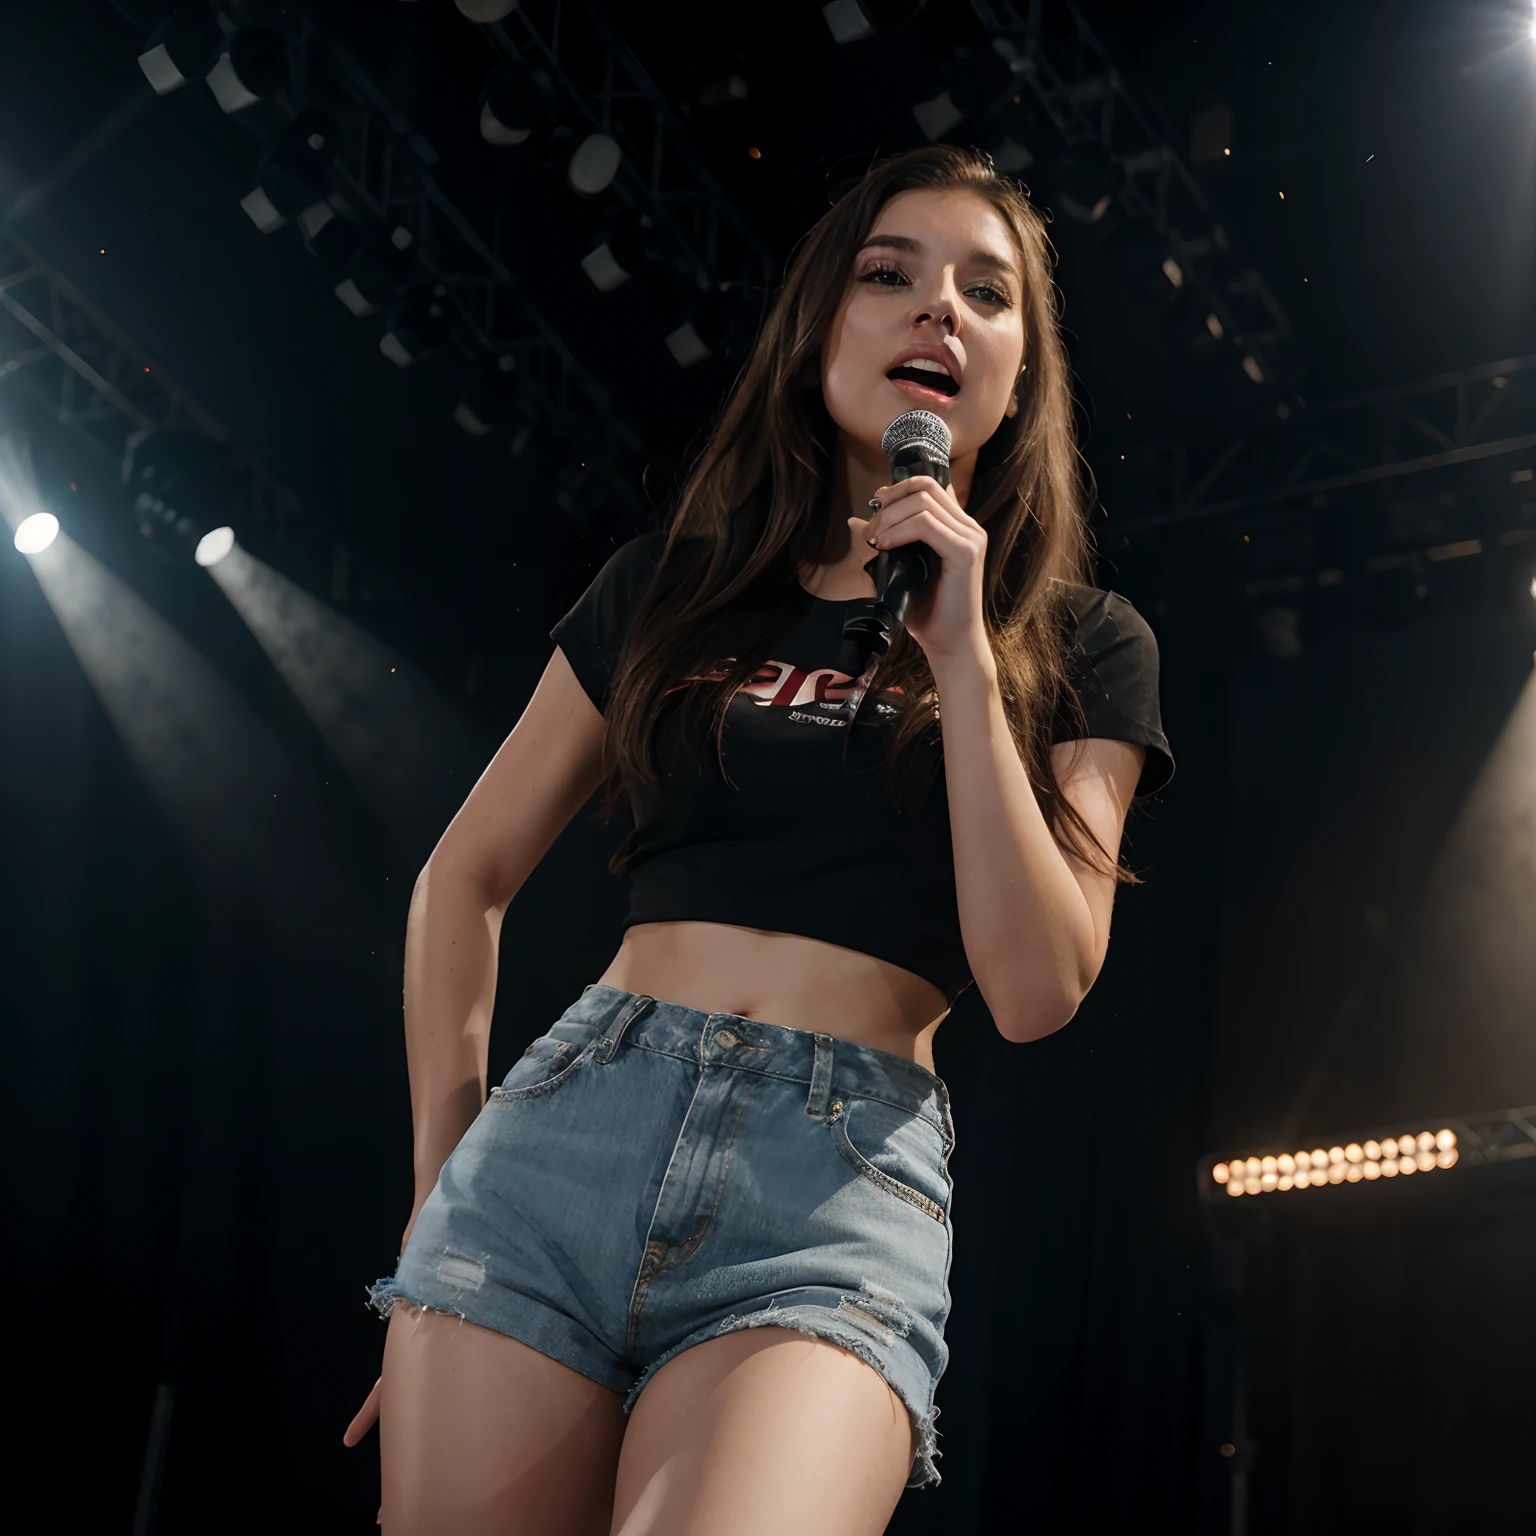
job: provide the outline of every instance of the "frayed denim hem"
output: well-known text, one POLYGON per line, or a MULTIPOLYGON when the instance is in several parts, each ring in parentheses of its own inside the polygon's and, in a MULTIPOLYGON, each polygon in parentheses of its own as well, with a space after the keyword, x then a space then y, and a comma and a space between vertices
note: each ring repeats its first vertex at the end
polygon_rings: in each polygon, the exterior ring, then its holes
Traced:
POLYGON ((398 1302, 406 1299, 400 1291, 394 1274, 380 1278, 365 1289, 367 1306, 385 1320, 389 1318, 398 1302))

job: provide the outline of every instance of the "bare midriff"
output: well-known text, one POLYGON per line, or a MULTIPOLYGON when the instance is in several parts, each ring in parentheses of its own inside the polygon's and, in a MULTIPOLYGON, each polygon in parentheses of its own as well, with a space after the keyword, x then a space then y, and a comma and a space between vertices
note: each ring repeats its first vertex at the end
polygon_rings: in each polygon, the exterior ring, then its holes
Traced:
POLYGON ((620 949, 600 979, 603 984, 712 1013, 723 1013, 833 1037, 897 1054, 933 1071, 932 1037, 949 1010, 942 992, 931 982, 889 962, 816 939, 772 931, 700 921, 639 923, 627 929, 620 949))

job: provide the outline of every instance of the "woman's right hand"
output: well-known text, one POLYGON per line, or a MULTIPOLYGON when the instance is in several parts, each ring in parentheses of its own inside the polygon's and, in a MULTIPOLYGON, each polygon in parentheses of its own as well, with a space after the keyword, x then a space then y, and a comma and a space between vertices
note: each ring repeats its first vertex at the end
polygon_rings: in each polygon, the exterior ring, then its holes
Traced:
MULTIPOLYGON (((344 1432, 343 1443, 349 1449, 361 1441, 379 1418, 382 1383, 382 1374, 375 1382, 365 1401, 344 1432)), ((422 1202, 419 1198, 412 1211, 401 1238, 399 1252, 403 1255, 420 1211, 422 1202)))

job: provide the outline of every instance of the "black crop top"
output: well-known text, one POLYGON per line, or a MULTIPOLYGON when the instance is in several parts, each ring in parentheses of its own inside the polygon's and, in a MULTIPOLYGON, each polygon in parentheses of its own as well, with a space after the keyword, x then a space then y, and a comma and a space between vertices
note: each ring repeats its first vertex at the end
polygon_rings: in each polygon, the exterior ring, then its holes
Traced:
MULTIPOLYGON (((807 592, 765 662, 730 702, 722 743, 728 785, 717 770, 713 746, 690 753, 676 724, 664 716, 654 745, 660 783, 631 791, 630 902, 625 924, 696 919, 807 936, 889 961, 929 980, 951 1001, 972 981, 959 922, 941 744, 918 741, 904 761, 896 799, 881 772, 883 724, 897 712, 886 696, 866 698, 845 755, 841 705, 851 678, 840 632, 861 599, 826 601, 807 592)), ((1137 794, 1150 795, 1168 783, 1174 766, 1159 718, 1157 644, 1143 619, 1124 598, 1094 588, 1071 588, 1076 637, 1069 666, 1088 729, 1058 718, 1055 741, 1082 735, 1123 740, 1147 749, 1137 794)), ((551 633, 593 703, 602 711, 621 643, 659 556, 660 535, 651 532, 621 546, 551 633)))

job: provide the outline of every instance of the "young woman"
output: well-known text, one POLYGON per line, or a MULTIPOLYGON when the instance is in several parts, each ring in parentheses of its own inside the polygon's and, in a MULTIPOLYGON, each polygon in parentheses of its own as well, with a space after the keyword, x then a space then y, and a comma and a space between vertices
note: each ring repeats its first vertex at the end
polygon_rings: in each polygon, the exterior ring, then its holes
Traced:
POLYGON ((430 857, 411 900, 404 989, 418 1191, 397 1274, 375 1286, 374 1303, 390 1318, 382 1380, 346 1435, 355 1444, 381 1407, 385 1531, 566 1536, 882 1532, 904 1487, 935 1482, 934 1389, 947 1361, 954 1127, 931 1041, 958 994, 973 981, 1008 1041, 1038 1039, 1069 1021, 1104 961, 1126 810, 1169 778, 1152 636, 1125 600, 1085 586, 1085 525, 1045 230, 1021 191, 976 154, 935 146, 879 164, 822 218, 799 248, 757 344, 666 528, 621 547, 553 633, 557 647, 526 711, 430 857), (614 960, 486 1098, 487 1041, 505 908, 569 819, 605 780, 610 812, 628 796, 635 827, 613 864, 633 878, 628 925, 614 960), (873 596, 872 551, 919 540, 941 558, 856 712, 846 696, 863 659, 842 641, 842 623, 873 596), (917 406, 940 415, 952 434, 952 486, 922 476, 891 485, 880 439, 894 417, 917 406))

